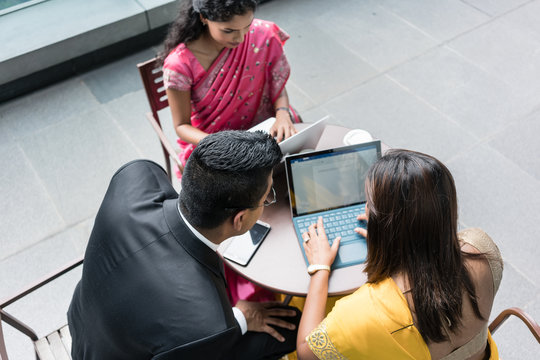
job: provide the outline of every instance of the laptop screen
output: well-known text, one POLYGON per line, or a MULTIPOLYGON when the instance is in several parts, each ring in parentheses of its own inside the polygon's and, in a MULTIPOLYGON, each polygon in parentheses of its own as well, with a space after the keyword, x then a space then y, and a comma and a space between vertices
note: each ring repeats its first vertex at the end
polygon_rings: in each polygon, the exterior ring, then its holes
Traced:
POLYGON ((289 191, 293 216, 299 216, 366 202, 364 184, 368 169, 381 156, 380 141, 366 143, 339 148, 291 156, 286 158, 286 162, 289 191))

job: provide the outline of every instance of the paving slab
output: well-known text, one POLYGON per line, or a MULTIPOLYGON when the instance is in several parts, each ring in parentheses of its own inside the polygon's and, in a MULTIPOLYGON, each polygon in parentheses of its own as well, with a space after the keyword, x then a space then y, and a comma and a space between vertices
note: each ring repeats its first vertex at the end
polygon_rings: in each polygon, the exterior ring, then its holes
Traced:
POLYGON ((467 227, 480 227, 490 234, 499 247, 505 259, 526 276, 535 286, 540 287, 540 264, 537 260, 538 256, 538 237, 536 231, 540 209, 540 194, 538 190, 540 183, 533 177, 521 169, 514 163, 486 144, 480 144, 467 152, 452 159, 448 164, 456 183, 460 212, 460 219, 467 227))
POLYGON ((371 66, 341 45, 335 42, 333 38, 325 33, 317 26, 306 22, 303 26, 291 27, 291 38, 287 43, 285 48, 288 60, 294 70, 291 73, 291 80, 299 87, 316 103, 323 102, 349 90, 376 75, 376 70, 371 66), (322 44, 315 47, 314 44, 322 44))
POLYGON ((132 65, 151 59, 156 56, 156 52, 151 48, 149 48, 98 68, 81 75, 81 79, 100 103, 106 103, 124 95, 141 89, 142 83, 137 67, 132 65))
POLYGON ((396 148, 405 148, 425 152, 435 156, 444 161, 450 158, 477 140, 475 136, 469 133, 456 122, 435 109, 386 76, 382 76, 354 89, 349 92, 323 104, 326 109, 334 116, 338 123, 347 127, 364 129, 390 146, 396 148), (442 142, 446 146, 441 146, 442 142))
POLYGON ((486 22, 491 19, 487 14, 459 0, 441 0, 437 1, 425 0, 382 0, 378 2, 384 7, 398 16, 429 35, 440 41, 448 40, 460 34, 465 33, 486 22))
MULTIPOLYGON (((163 153, 158 138, 145 115, 150 110, 144 89, 129 93, 106 104, 104 107, 108 113, 117 123, 136 148, 138 156, 150 159, 163 165, 163 153)), ((175 144, 176 137, 170 136, 170 141, 175 144)), ((169 117, 162 119, 166 122, 172 121, 169 117)))
MULTIPOLYGON (((530 96, 536 96, 540 91, 540 82, 530 80, 540 78, 540 34, 537 27, 532 27, 529 20, 521 24, 514 18, 510 21, 506 16, 488 23, 472 32, 465 34, 449 42, 448 46, 462 54, 476 64, 502 79, 509 85, 511 89, 519 95, 530 96)), ((540 8, 531 6, 539 3, 537 2, 526 7, 520 8, 520 12, 532 12, 536 17, 540 16, 540 8)))
POLYGON ((1 218, 0 225, 0 261, 21 251, 60 230, 65 226, 65 222, 52 200, 39 174, 33 166, 23 150, 18 144, 0 144, 0 169, 0 195, 2 199, 0 207, 1 218))
POLYGON ((49 127, 38 133, 33 134, 21 140, 22 146, 33 166, 39 174, 56 207, 68 225, 72 225, 88 218, 96 213, 112 175, 122 164, 139 157, 133 145, 119 128, 114 121, 105 111, 99 109, 88 112, 49 127))
POLYGON ((315 24, 337 42, 379 71, 383 71, 414 57, 437 45, 438 41, 380 5, 379 1, 356 1, 336 2, 333 7, 311 20, 315 24), (353 17, 343 17, 342 14, 348 12, 358 15, 353 17))
POLYGON ((523 93, 514 91, 506 82, 443 45, 390 71, 388 75, 441 111, 456 120, 465 128, 482 138, 488 136, 504 127, 507 123, 531 112, 540 99, 523 93))
POLYGON ((499 16, 505 13, 515 9, 531 1, 532 0, 462 0, 466 3, 487 14, 491 16, 499 16))
POLYGON ((13 138, 20 138, 42 130, 47 127, 58 123, 66 119, 96 108, 99 104, 87 86, 83 84, 80 78, 75 77, 65 81, 49 86, 23 97, 20 97, 2 104, 0 104, 0 112, 2 115, 2 122, 13 138))
POLYGON ((523 170, 536 178, 536 180, 540 181, 540 152, 540 109, 527 117, 511 123, 506 127, 497 132, 489 142, 490 147, 496 150, 508 159, 519 166, 523 170))

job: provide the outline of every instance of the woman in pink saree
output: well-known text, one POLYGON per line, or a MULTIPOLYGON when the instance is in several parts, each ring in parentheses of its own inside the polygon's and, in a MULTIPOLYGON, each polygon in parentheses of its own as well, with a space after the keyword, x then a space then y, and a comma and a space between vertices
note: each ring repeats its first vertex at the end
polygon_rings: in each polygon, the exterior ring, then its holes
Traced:
POLYGON ((209 133, 225 130, 238 130, 247 129, 271 117, 275 117, 276 121, 270 131, 279 141, 295 133, 293 122, 297 116, 290 108, 285 86, 291 71, 282 47, 289 36, 272 22, 254 19, 255 0, 218 1, 214 0, 184 1, 181 12, 166 41, 164 53, 168 54, 163 63, 164 80, 176 132, 179 137, 178 142, 182 150, 180 158, 184 164, 197 143, 209 133))
MULTIPOLYGON (((184 0, 177 18, 171 27, 164 46, 163 78, 175 129, 181 149, 180 159, 184 165, 198 142, 208 134, 224 130, 238 130, 247 129, 271 117, 277 118, 269 132, 280 141, 296 133, 292 122, 299 122, 299 118, 290 106, 285 86, 290 74, 290 68, 282 48, 289 36, 274 23, 254 18, 256 0, 184 0)), ((226 266, 225 271, 228 284, 229 297, 233 305, 239 300, 261 301, 274 299, 274 294, 259 287, 239 276, 226 266)))

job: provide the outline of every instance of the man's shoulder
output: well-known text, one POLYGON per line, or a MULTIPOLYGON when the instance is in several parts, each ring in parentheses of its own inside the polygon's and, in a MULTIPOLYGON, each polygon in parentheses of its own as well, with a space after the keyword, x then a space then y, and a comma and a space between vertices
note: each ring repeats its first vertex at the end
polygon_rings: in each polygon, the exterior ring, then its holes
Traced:
POLYGON ((167 175, 164 169, 158 164, 151 160, 143 159, 137 159, 129 162, 123 165, 117 170, 113 176, 113 179, 124 174, 132 175, 134 173, 146 172, 151 171, 152 173, 157 172, 155 173, 167 175))

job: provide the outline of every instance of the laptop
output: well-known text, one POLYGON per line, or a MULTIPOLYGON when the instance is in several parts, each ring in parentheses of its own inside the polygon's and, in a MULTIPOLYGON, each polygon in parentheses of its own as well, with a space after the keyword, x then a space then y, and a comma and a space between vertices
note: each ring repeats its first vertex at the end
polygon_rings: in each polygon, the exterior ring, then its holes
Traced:
POLYGON ((330 243, 338 236, 342 236, 339 251, 331 268, 335 269, 358 264, 365 262, 367 251, 366 238, 354 232, 354 228, 366 226, 365 222, 358 221, 357 216, 365 211, 366 198, 364 185, 368 169, 381 157, 381 144, 379 140, 370 142, 331 149, 298 154, 285 157, 285 163, 292 218, 298 241, 307 265, 309 265, 303 246, 302 233, 306 231, 310 225, 317 222, 318 217, 322 216, 326 232, 330 243))
MULTIPOLYGON (((325 116, 316 122, 302 129, 292 136, 280 142, 279 145, 281 150, 284 155, 297 153, 306 148, 314 149, 326 125, 329 116, 325 116)), ((270 118, 249 129, 248 131, 254 131, 261 130, 268 133, 271 126, 275 123, 275 118, 270 118)))

